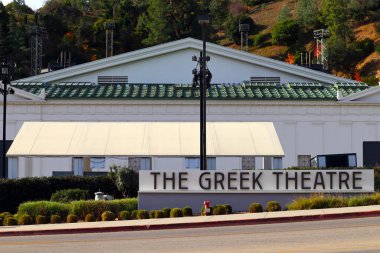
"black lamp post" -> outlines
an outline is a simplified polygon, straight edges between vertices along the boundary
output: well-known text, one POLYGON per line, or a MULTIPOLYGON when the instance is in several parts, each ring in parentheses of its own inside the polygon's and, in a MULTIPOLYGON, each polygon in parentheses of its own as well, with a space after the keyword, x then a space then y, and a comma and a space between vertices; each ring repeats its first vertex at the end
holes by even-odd
POLYGON ((193 87, 200 86, 200 170, 207 170, 207 165, 206 142, 206 91, 210 84, 212 76, 211 72, 207 68, 206 64, 211 58, 207 56, 206 49, 206 42, 205 37, 206 33, 205 28, 206 24, 209 24, 209 15, 202 15, 198 17, 198 21, 202 26, 203 51, 199 53, 201 54, 198 60, 196 56, 193 56, 193 61, 197 61, 200 66, 200 70, 194 69, 193 72, 194 77, 193 80, 193 87))
POLYGON ((0 92, 3 96, 3 132, 2 159, 2 164, 3 172, 1 176, 5 178, 7 173, 6 152, 6 116, 7 96, 9 94, 14 94, 14 90, 12 88, 8 88, 7 86, 9 82, 10 78, 9 71, 9 66, 8 61, 4 58, 2 58, 0 63, 1 67, 1 78, 3 86, 0 88, 0 92))

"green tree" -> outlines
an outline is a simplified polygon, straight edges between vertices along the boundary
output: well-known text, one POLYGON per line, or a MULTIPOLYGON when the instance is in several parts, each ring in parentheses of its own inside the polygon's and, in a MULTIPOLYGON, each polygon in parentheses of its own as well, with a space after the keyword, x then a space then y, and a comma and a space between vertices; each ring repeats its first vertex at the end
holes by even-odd
POLYGON ((292 19, 292 15, 288 6, 289 5, 285 5, 281 11, 280 12, 276 20, 276 22, 281 22, 287 20, 292 19))
POLYGON ((122 194, 125 197, 131 197, 135 195, 133 191, 134 189, 138 189, 138 173, 129 168, 117 166, 111 166, 109 176, 117 188, 122 194))
POLYGON ((5 7, 1 1, 0 3, 0 56, 8 56, 10 53, 10 49, 8 46, 9 44, 8 39, 9 29, 8 25, 10 17, 9 16, 5 7))
POLYGON ((242 15, 234 16, 230 15, 225 24, 225 32, 226 36, 236 44, 240 43, 241 36, 240 34, 239 27, 239 23, 245 24, 249 24, 250 26, 250 32, 253 30, 254 26, 254 22, 250 16, 246 15, 242 15))
POLYGON ((293 20, 288 19, 280 22, 277 22, 272 31, 272 42, 273 44, 284 45, 290 45, 296 43, 298 36, 299 29, 299 25, 293 20))
POLYGON ((319 10, 317 4, 315 0, 299 0, 297 3, 296 12, 297 10, 297 17, 298 23, 302 26, 307 30, 311 30, 315 29, 318 23, 319 10))

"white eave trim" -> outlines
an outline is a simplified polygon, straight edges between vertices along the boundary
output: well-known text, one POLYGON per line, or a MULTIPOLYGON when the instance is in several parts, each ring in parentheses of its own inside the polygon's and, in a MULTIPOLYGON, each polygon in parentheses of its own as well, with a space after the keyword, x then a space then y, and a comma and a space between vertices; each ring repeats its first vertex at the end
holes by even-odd
POLYGON ((338 102, 362 102, 367 103, 369 102, 361 101, 354 101, 359 99, 361 98, 365 98, 363 97, 369 96, 373 94, 378 93, 380 92, 380 86, 375 86, 377 87, 371 87, 368 89, 352 94, 345 97, 339 100, 338 102))
MULTIPOLYGON (((35 101, 45 101, 45 98, 36 95, 25 91, 11 86, 11 88, 15 91, 15 95, 17 95, 24 98, 28 100, 35 101)), ((13 101, 8 101, 11 102, 15 102, 13 101)))
MULTIPOLYGON (((60 70, 40 75, 17 80, 16 82, 50 82, 62 80, 62 79, 116 66, 127 63, 149 58, 189 48, 200 50, 202 49, 202 41, 191 38, 187 38, 185 39, 179 40, 126 53, 75 66, 60 70)), ((253 64, 281 71, 310 79, 313 79, 318 82, 333 84, 337 82, 356 82, 352 80, 343 78, 302 67, 290 64, 238 50, 225 47, 211 43, 207 43, 207 51, 215 54, 253 64)))

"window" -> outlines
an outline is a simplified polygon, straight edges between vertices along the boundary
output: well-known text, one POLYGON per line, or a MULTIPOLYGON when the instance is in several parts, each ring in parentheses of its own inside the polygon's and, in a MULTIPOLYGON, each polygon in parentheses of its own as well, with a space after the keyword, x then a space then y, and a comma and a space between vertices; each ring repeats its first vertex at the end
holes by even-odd
POLYGON ((348 166, 351 167, 355 167, 357 166, 356 155, 348 155, 348 166))
POLYGON ((243 156, 242 159, 242 169, 245 170, 250 170, 255 169, 255 157, 253 156, 243 156))
POLYGON ((317 160, 318 164, 318 168, 325 168, 326 166, 326 156, 317 156, 318 162, 317 160))
POLYGON ((207 158, 207 170, 216 170, 216 158, 214 157, 211 157, 207 158))
POLYGON ((140 170, 151 170, 151 158, 147 157, 149 158, 140 158, 140 170))
POLYGON ((72 166, 74 175, 78 175, 82 176, 83 174, 84 166, 83 162, 83 158, 81 157, 75 157, 73 158, 73 162, 72 166))
POLYGON ((101 169, 105 169, 105 157, 92 157, 90 160, 90 168, 93 170, 101 169))
POLYGON ((185 158, 185 168, 188 169, 199 169, 200 167, 200 158, 193 157, 191 158, 185 158))
POLYGON ((298 167, 310 167, 310 165, 311 155, 298 155, 298 167))
POLYGON ((18 177, 18 158, 11 157, 9 158, 8 159, 8 178, 10 179, 14 179, 18 177))
POLYGON ((142 170, 151 170, 151 158, 149 157, 129 157, 128 160, 128 167, 135 171, 142 170))
POLYGON ((273 169, 282 169, 282 157, 273 157, 273 169))
MULTIPOLYGON (((187 157, 189 158, 185 158, 185 168, 188 169, 200 169, 200 158, 196 157, 187 157)), ((216 158, 214 157, 208 157, 207 160, 207 170, 216 170, 216 158)))
POLYGON ((128 76, 98 76, 98 83, 99 85, 106 84, 128 84, 128 76))

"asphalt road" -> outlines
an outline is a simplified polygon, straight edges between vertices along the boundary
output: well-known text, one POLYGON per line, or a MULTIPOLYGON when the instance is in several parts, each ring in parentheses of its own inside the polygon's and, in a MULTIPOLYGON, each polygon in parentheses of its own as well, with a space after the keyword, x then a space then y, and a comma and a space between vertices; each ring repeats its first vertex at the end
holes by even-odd
POLYGON ((73 252, 90 253, 104 253, 129 252, 136 253, 143 252, 156 253, 208 252, 253 252, 264 253, 268 252, 285 253, 312 253, 316 252, 327 253, 359 252, 376 253, 380 252, 380 217, 374 218, 364 218, 291 223, 244 226, 237 226, 191 229, 177 229, 169 230, 88 234, 37 236, 9 237, 0 237, 0 253, 11 253, 17 252, 28 253, 69 253, 73 252))

